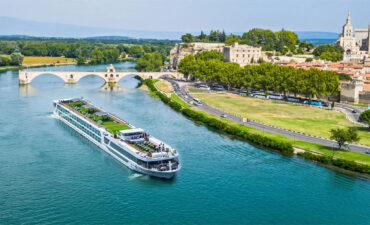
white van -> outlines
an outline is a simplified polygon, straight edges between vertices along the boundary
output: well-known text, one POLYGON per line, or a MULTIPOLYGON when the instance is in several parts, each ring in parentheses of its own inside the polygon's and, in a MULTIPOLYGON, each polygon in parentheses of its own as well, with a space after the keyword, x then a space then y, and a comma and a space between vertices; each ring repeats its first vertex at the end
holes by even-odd
POLYGON ((194 98, 193 99, 193 104, 196 106, 202 105, 202 101, 200 99, 194 98))

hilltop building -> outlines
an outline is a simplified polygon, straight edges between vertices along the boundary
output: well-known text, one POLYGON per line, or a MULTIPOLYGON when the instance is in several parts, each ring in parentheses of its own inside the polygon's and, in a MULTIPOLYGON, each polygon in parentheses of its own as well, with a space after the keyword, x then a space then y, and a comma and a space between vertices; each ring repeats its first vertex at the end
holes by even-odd
POLYGON ((170 52, 170 63, 173 69, 178 69, 178 65, 181 59, 190 54, 194 55, 199 52, 204 51, 210 51, 214 50, 215 51, 222 52, 225 58, 225 62, 234 62, 238 63, 242 66, 249 64, 257 63, 259 59, 268 60, 265 54, 260 47, 255 47, 243 44, 234 43, 232 46, 227 46, 223 43, 203 43, 195 42, 193 43, 180 43, 176 44, 174 48, 170 52))
POLYGON ((370 53, 370 23, 368 28, 359 28, 355 29, 351 23, 351 19, 349 11, 346 22, 346 23, 343 27, 342 33, 339 38, 335 43, 339 45, 344 49, 344 58, 343 56, 344 61, 359 60, 363 59, 364 57, 368 57, 370 53))

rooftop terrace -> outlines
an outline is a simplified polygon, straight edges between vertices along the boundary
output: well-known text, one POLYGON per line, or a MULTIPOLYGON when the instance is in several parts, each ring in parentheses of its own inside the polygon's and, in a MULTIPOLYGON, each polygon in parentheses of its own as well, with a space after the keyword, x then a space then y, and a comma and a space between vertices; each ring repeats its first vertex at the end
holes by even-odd
POLYGON ((116 117, 115 116, 105 112, 98 108, 90 104, 86 101, 81 99, 71 99, 73 100, 64 101, 62 104, 67 107, 83 116, 85 118, 89 120, 99 126, 104 128, 109 132, 113 134, 119 134, 119 131, 122 130, 132 129, 133 128, 129 126, 129 124, 116 117))

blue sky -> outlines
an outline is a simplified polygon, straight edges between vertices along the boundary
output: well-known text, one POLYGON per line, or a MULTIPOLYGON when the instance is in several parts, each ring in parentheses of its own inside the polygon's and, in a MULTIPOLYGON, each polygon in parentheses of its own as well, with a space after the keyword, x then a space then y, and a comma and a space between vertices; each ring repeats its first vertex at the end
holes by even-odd
POLYGON ((0 0, 0 16, 47 22, 55 22, 76 25, 122 29, 166 31, 193 31, 216 29, 224 29, 229 32, 236 32, 245 31, 255 27, 266 28, 276 30, 283 28, 298 31, 321 31, 340 32, 345 20, 347 11, 351 11, 352 21, 355 27, 367 27, 370 22, 370 0, 249 0, 0 0))

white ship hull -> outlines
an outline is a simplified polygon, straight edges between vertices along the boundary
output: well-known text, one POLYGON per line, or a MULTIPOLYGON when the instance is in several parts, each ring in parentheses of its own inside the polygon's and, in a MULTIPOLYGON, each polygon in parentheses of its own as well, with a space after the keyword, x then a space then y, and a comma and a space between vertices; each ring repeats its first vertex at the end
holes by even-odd
POLYGON ((158 171, 144 168, 140 166, 136 163, 125 156, 108 145, 99 142, 94 139, 88 135, 86 134, 74 125, 62 117, 58 115, 57 111, 55 109, 54 112, 55 117, 68 126, 77 132, 82 136, 90 141, 96 145, 114 158, 118 161, 123 164, 130 169, 143 174, 155 177, 169 179, 173 178, 180 169, 180 164, 176 170, 168 171, 158 171))

